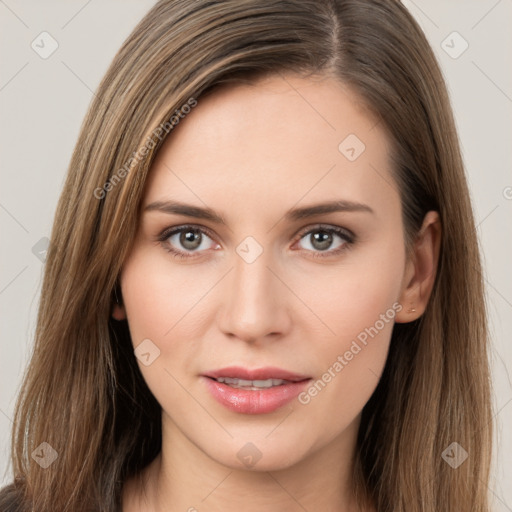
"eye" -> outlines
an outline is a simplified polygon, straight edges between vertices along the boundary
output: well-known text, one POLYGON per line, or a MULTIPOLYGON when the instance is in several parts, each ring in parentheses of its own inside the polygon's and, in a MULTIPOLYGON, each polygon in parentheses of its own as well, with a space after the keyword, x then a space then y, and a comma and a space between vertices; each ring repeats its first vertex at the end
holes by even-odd
POLYGON ((180 258, 187 258, 196 256, 193 253, 202 251, 213 248, 219 248, 220 246, 212 240, 206 229, 193 226, 182 226, 170 230, 166 230, 157 238, 164 245, 165 249, 175 257, 180 258), (212 243, 216 246, 211 248, 212 243))
POLYGON ((354 243, 355 237, 351 232, 340 227, 319 225, 314 228, 300 234, 300 240, 305 239, 309 246, 305 249, 313 252, 313 257, 331 257, 339 254, 350 247, 354 243), (333 246, 337 238, 340 240, 337 244, 333 246))
MULTIPOLYGON (((157 239, 173 257, 182 259, 195 257, 195 253, 200 253, 208 249, 218 250, 221 246, 212 239, 213 237, 206 228, 196 226, 187 225, 165 229, 157 238, 157 239)), ((311 229, 301 232, 299 241, 305 239, 308 243, 310 247, 305 248, 306 252, 311 252, 313 257, 333 257, 348 249, 355 242, 355 235, 351 232, 341 227, 319 225, 311 229), (332 247, 337 238, 340 241, 332 247)))

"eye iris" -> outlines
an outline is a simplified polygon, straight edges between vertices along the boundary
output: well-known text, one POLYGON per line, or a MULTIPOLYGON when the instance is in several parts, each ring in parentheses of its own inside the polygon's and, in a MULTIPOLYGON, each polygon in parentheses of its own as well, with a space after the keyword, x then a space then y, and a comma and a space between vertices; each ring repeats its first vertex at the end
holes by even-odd
POLYGON ((187 249, 191 250, 195 249, 200 246, 201 238, 201 233, 191 230, 182 231, 180 235, 180 244, 187 249))
POLYGON ((324 231, 318 231, 312 235, 314 241, 313 246, 318 249, 320 250, 324 250, 329 248, 329 247, 332 243, 332 234, 324 231), (320 245, 316 245, 317 242, 320 245))

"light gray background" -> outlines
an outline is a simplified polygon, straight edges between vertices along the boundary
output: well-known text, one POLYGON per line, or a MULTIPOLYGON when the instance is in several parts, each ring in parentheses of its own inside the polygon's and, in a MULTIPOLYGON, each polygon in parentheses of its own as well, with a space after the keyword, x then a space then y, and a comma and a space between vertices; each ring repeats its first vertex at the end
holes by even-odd
MULTIPOLYGON (((0 0, 0 138, 1 152, 0 225, 1 232, 0 303, 0 486, 12 480, 8 453, 14 403, 32 344, 43 266, 32 250, 41 238, 49 237, 53 215, 81 123, 93 94, 116 51, 138 21, 155 2, 151 0, 74 0, 70 1, 0 0), (46 30, 58 43, 58 49, 47 59, 41 58, 30 46, 46 30)), ((461 141, 484 258, 492 339, 492 356, 495 396, 493 404, 497 422, 494 472, 491 486, 497 512, 512 511, 512 381, 512 285, 509 268, 512 252, 511 234, 512 202, 511 144, 512 140, 512 0, 449 1, 405 0, 405 4, 421 25, 433 47, 447 80, 461 141), (463 49, 464 41, 452 31, 457 31, 470 46, 459 57, 451 58, 463 49)))

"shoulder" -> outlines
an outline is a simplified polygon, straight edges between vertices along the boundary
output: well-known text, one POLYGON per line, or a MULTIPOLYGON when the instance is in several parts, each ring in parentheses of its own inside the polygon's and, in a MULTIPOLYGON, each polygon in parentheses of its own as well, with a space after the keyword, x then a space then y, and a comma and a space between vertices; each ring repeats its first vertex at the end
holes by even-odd
POLYGON ((25 509, 23 508, 21 503, 20 488, 13 483, 12 483, 4 487, 0 488, 0 512, 25 512, 25 509))

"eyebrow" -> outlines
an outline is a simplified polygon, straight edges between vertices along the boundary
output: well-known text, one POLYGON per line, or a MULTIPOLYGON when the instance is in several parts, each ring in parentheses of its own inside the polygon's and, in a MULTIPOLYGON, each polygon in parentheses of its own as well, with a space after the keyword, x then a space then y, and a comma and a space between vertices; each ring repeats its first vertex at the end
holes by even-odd
MULTIPOLYGON (((344 200, 337 200, 289 210, 284 217, 286 221, 295 221, 321 214, 326 214, 336 212, 367 212, 373 214, 375 213, 373 209, 365 204, 344 200)), ((169 214, 176 214, 201 219, 208 220, 218 224, 227 225, 227 223, 223 217, 210 208, 205 208, 174 201, 156 201, 144 207, 144 211, 157 211, 169 214)))

